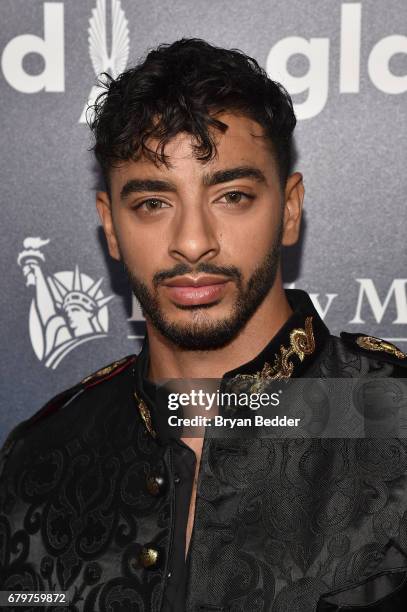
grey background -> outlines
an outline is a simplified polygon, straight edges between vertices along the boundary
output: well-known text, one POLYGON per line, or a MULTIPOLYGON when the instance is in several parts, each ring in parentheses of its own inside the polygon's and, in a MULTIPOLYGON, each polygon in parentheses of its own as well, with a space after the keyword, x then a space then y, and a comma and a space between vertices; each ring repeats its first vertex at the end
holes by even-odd
MULTIPOLYGON (((1 197, 2 228, 0 265, 2 282, 1 315, 2 325, 0 439, 4 437, 14 424, 36 411, 47 399, 107 363, 139 350, 139 341, 128 336, 143 334, 143 323, 130 323, 131 293, 120 267, 109 261, 94 204, 98 176, 90 149, 91 139, 87 126, 78 122, 95 76, 89 55, 87 28, 96 0, 64 0, 65 92, 20 93, 8 84, 0 69, 1 197), (105 295, 116 294, 109 304, 109 336, 77 347, 53 370, 45 367, 35 356, 28 331, 28 314, 34 288, 27 287, 16 259, 26 236, 49 237, 44 268, 49 274, 78 267, 93 279, 104 277, 102 288, 105 295)), ((185 36, 197 36, 224 47, 237 47, 255 57, 264 67, 271 46, 287 36, 326 37, 330 42, 328 102, 317 116, 299 122, 296 131, 297 169, 303 172, 306 189, 306 213, 300 245, 285 254, 285 280, 318 295, 323 306, 329 293, 337 294, 325 319, 333 333, 363 331, 381 337, 402 339, 395 343, 407 351, 407 326, 393 323, 396 316, 395 302, 392 298, 380 324, 367 304, 363 310, 364 325, 349 323, 355 315, 359 289, 357 278, 371 278, 383 302, 393 279, 406 279, 406 169, 405 142, 406 94, 391 95, 377 89, 367 74, 368 55, 376 41, 392 34, 406 34, 407 6, 404 0, 362 0, 360 92, 348 94, 339 92, 339 51, 342 2, 333 0, 228 0, 207 2, 120 0, 129 23, 130 51, 128 66, 136 62, 150 47, 185 36)), ((38 0, 0 0, 0 56, 9 40, 21 34, 43 35, 43 2, 38 0)), ((395 75, 407 74, 407 55, 399 53, 393 57, 389 66, 395 75)), ((307 72, 307 60, 295 54, 287 64, 294 76, 307 72)), ((39 56, 31 53, 24 59, 24 68, 31 73, 41 72, 44 64, 39 56)), ((294 97, 297 102, 306 99, 307 92, 294 97)))

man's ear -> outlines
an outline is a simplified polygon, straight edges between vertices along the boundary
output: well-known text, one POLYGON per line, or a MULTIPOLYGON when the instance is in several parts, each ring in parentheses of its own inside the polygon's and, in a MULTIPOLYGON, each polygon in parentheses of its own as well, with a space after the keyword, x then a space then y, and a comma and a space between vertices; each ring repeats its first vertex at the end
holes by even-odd
POLYGON ((112 217, 112 212, 110 199, 106 191, 98 191, 96 194, 96 206, 101 222, 103 226, 108 246, 109 252, 112 258, 119 260, 121 259, 112 217))
POLYGON ((285 189, 284 222, 282 244, 285 246, 289 246, 295 244, 299 237, 301 221, 304 192, 303 178, 301 173, 296 172, 288 177, 285 189))

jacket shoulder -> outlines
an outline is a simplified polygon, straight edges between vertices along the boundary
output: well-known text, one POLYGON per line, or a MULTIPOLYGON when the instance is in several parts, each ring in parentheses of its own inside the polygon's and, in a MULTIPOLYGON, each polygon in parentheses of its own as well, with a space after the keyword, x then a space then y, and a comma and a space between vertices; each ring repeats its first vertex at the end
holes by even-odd
POLYGON ((79 395, 91 388, 113 378, 125 370, 134 363, 137 357, 136 355, 129 355, 121 359, 117 360, 87 376, 75 385, 50 399, 41 409, 26 421, 28 423, 34 423, 56 412, 70 403, 79 395))
POLYGON ((30 417, 17 425, 10 433, 6 439, 0 452, 0 459, 5 459, 10 453, 16 443, 32 426, 53 414, 63 409, 88 390, 115 377, 131 366, 136 361, 137 356, 132 354, 116 361, 102 368, 87 376, 75 385, 51 398, 45 405, 30 417))
POLYGON ((343 331, 340 335, 341 340, 350 348, 357 352, 361 353, 366 356, 382 361, 390 363, 396 366, 407 368, 407 354, 394 344, 393 343, 383 339, 361 333, 351 333, 343 331))

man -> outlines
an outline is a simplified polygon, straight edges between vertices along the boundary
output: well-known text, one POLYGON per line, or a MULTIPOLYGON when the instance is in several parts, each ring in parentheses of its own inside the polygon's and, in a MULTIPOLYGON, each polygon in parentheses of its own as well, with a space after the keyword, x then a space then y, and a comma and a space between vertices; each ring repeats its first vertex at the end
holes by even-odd
MULTIPOLYGON (((362 415, 378 389, 384 389, 396 411, 403 402, 401 382, 407 358, 395 345, 361 334, 332 337, 305 292, 283 290, 280 260, 281 245, 293 245, 299 236, 304 190, 301 173, 290 174, 290 149, 295 120, 291 102, 283 88, 271 81, 254 60, 237 51, 224 50, 192 38, 153 50, 141 64, 108 82, 106 94, 98 99, 92 124, 96 153, 107 188, 97 194, 97 206, 111 256, 124 264, 145 316, 147 332, 141 355, 122 358, 58 396, 14 431, 4 447, 2 496, 2 589, 67 591, 72 610, 285 611, 368 610, 402 610, 407 572, 407 446, 402 439, 261 437, 197 437, 182 429, 180 440, 171 436, 158 382, 164 379, 218 379, 230 388, 247 382, 251 391, 277 381, 330 378, 354 381, 370 375, 370 388, 351 387, 362 415)), ((308 401, 305 391, 299 398, 303 408, 308 401)))

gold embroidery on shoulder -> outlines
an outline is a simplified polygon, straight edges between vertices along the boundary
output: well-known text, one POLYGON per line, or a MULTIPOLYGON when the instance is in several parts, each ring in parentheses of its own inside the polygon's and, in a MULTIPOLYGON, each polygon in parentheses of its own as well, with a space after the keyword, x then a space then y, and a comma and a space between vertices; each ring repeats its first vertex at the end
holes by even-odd
POLYGON ((253 375, 237 375, 234 380, 244 380, 248 381, 253 380, 253 383, 250 388, 250 392, 258 392, 263 384, 269 381, 287 379, 291 377, 294 371, 294 364, 291 359, 295 355, 299 358, 301 362, 304 360, 305 356, 313 353, 315 349, 315 341, 312 324, 312 316, 308 316, 305 321, 305 329, 297 328, 293 329, 290 334, 290 346, 287 348, 282 345, 280 347, 280 353, 276 355, 273 364, 266 362, 261 371, 253 375))
POLYGON ((403 352, 396 346, 390 342, 381 339, 376 337, 370 336, 360 336, 356 338, 356 342, 361 348, 372 351, 380 351, 388 353, 394 356, 399 359, 407 359, 407 354, 403 352))
POLYGON ((139 412, 147 430, 153 438, 157 437, 157 432, 153 429, 151 415, 149 410, 147 406, 143 400, 138 398, 137 394, 134 392, 134 396, 137 402, 139 412))
POLYGON ((125 363, 128 358, 126 357, 118 360, 107 366, 102 368, 94 373, 84 378, 81 382, 83 384, 95 379, 101 378, 107 375, 124 363, 125 363))

